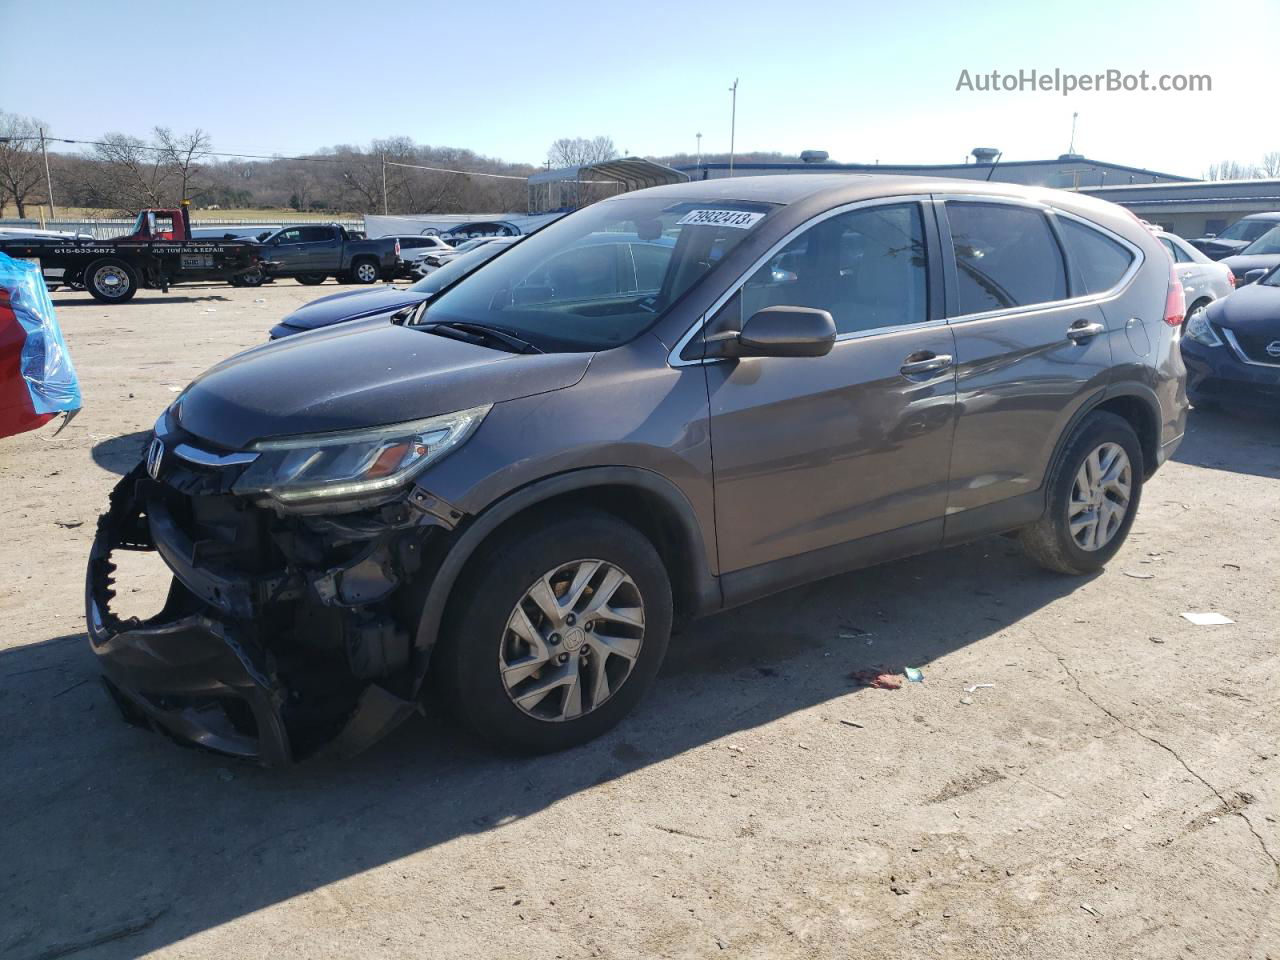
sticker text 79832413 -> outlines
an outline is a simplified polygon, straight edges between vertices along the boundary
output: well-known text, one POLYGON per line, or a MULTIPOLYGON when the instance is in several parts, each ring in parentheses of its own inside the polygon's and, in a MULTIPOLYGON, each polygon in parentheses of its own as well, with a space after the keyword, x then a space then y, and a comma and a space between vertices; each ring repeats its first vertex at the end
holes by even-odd
POLYGON ((701 225, 724 226, 742 229, 750 229, 766 215, 761 212, 751 212, 738 210, 718 209, 695 209, 687 213, 677 221, 677 225, 701 225))

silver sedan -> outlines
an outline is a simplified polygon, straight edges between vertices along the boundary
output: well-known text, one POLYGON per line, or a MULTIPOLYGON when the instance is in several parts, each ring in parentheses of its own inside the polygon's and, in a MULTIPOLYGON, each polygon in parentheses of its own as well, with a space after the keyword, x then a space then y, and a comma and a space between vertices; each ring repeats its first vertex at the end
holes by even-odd
POLYGON ((1187 307, 1183 330, 1192 315, 1203 310, 1213 301, 1225 297, 1235 290, 1236 279, 1228 267, 1212 260, 1180 236, 1156 229, 1152 231, 1173 259, 1177 275, 1184 287, 1187 307))

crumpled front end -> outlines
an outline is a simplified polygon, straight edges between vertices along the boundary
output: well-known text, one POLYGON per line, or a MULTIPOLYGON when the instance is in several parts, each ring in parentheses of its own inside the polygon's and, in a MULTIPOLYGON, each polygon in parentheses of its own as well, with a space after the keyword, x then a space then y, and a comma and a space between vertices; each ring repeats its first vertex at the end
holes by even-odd
POLYGON ((425 497, 402 494, 385 504, 337 514, 293 514, 230 492, 242 466, 211 456, 188 461, 154 442, 147 459, 119 482, 99 523, 88 566, 86 592, 88 634, 110 692, 129 722, 163 732, 179 742, 270 766, 284 765, 322 753, 350 756, 375 742, 415 711, 423 663, 414 646, 422 584, 437 548, 447 539, 448 519, 418 506, 425 497), (113 610, 118 551, 155 551, 173 575, 164 608, 149 619, 121 618, 113 610))

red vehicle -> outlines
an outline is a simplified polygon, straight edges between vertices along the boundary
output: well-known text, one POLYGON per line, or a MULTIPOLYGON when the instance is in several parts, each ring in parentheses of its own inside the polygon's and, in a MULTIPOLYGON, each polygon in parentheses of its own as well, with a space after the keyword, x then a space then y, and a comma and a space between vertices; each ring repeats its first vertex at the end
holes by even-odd
POLYGON ((61 277, 48 282, 80 283, 100 302, 118 303, 130 300, 141 287, 167 290, 171 284, 202 280, 226 280, 259 271, 259 246, 248 240, 192 240, 187 206, 178 209, 141 210, 132 233, 107 240, 52 238, 27 238, 0 242, 0 252, 15 258, 37 262, 46 276, 61 269, 61 277))

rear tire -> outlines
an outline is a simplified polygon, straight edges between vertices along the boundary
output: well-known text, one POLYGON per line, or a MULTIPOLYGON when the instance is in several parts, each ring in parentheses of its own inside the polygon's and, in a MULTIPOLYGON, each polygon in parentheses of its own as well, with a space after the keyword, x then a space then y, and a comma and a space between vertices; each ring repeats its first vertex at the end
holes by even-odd
POLYGON ((351 273, 352 282, 366 285, 375 283, 380 277, 380 269, 376 261, 372 259, 361 259, 353 263, 351 273))
POLYGON ((101 303, 123 303, 133 298, 138 289, 138 276, 136 271, 123 260, 112 257, 105 257, 94 261, 84 268, 82 275, 83 281, 90 294, 101 303))
POLYGON ((1129 423, 1117 415, 1100 411, 1088 415, 1073 432, 1049 478, 1047 511, 1039 521, 1021 531, 1020 540, 1030 558, 1044 568, 1064 574, 1085 575, 1101 570, 1120 548, 1130 530, 1139 505, 1145 468, 1139 439, 1129 423))
POLYGON ((299 284, 311 286, 323 284, 328 277, 324 274, 303 274, 295 278, 299 284))
POLYGON ((256 267, 249 271, 238 275, 231 278, 230 282, 235 286, 242 287, 257 287, 266 282, 267 278, 266 272, 260 267, 256 267))
POLYGON ((611 728, 634 707, 650 686, 666 653, 672 622, 671 587, 667 571, 651 542, 633 527, 604 512, 581 510, 538 522, 518 523, 483 549, 454 588, 454 598, 433 666, 437 685, 451 702, 454 714, 473 731, 502 749, 526 752, 550 752, 585 743, 611 728), (555 606, 555 616, 544 615, 548 603, 555 606))

